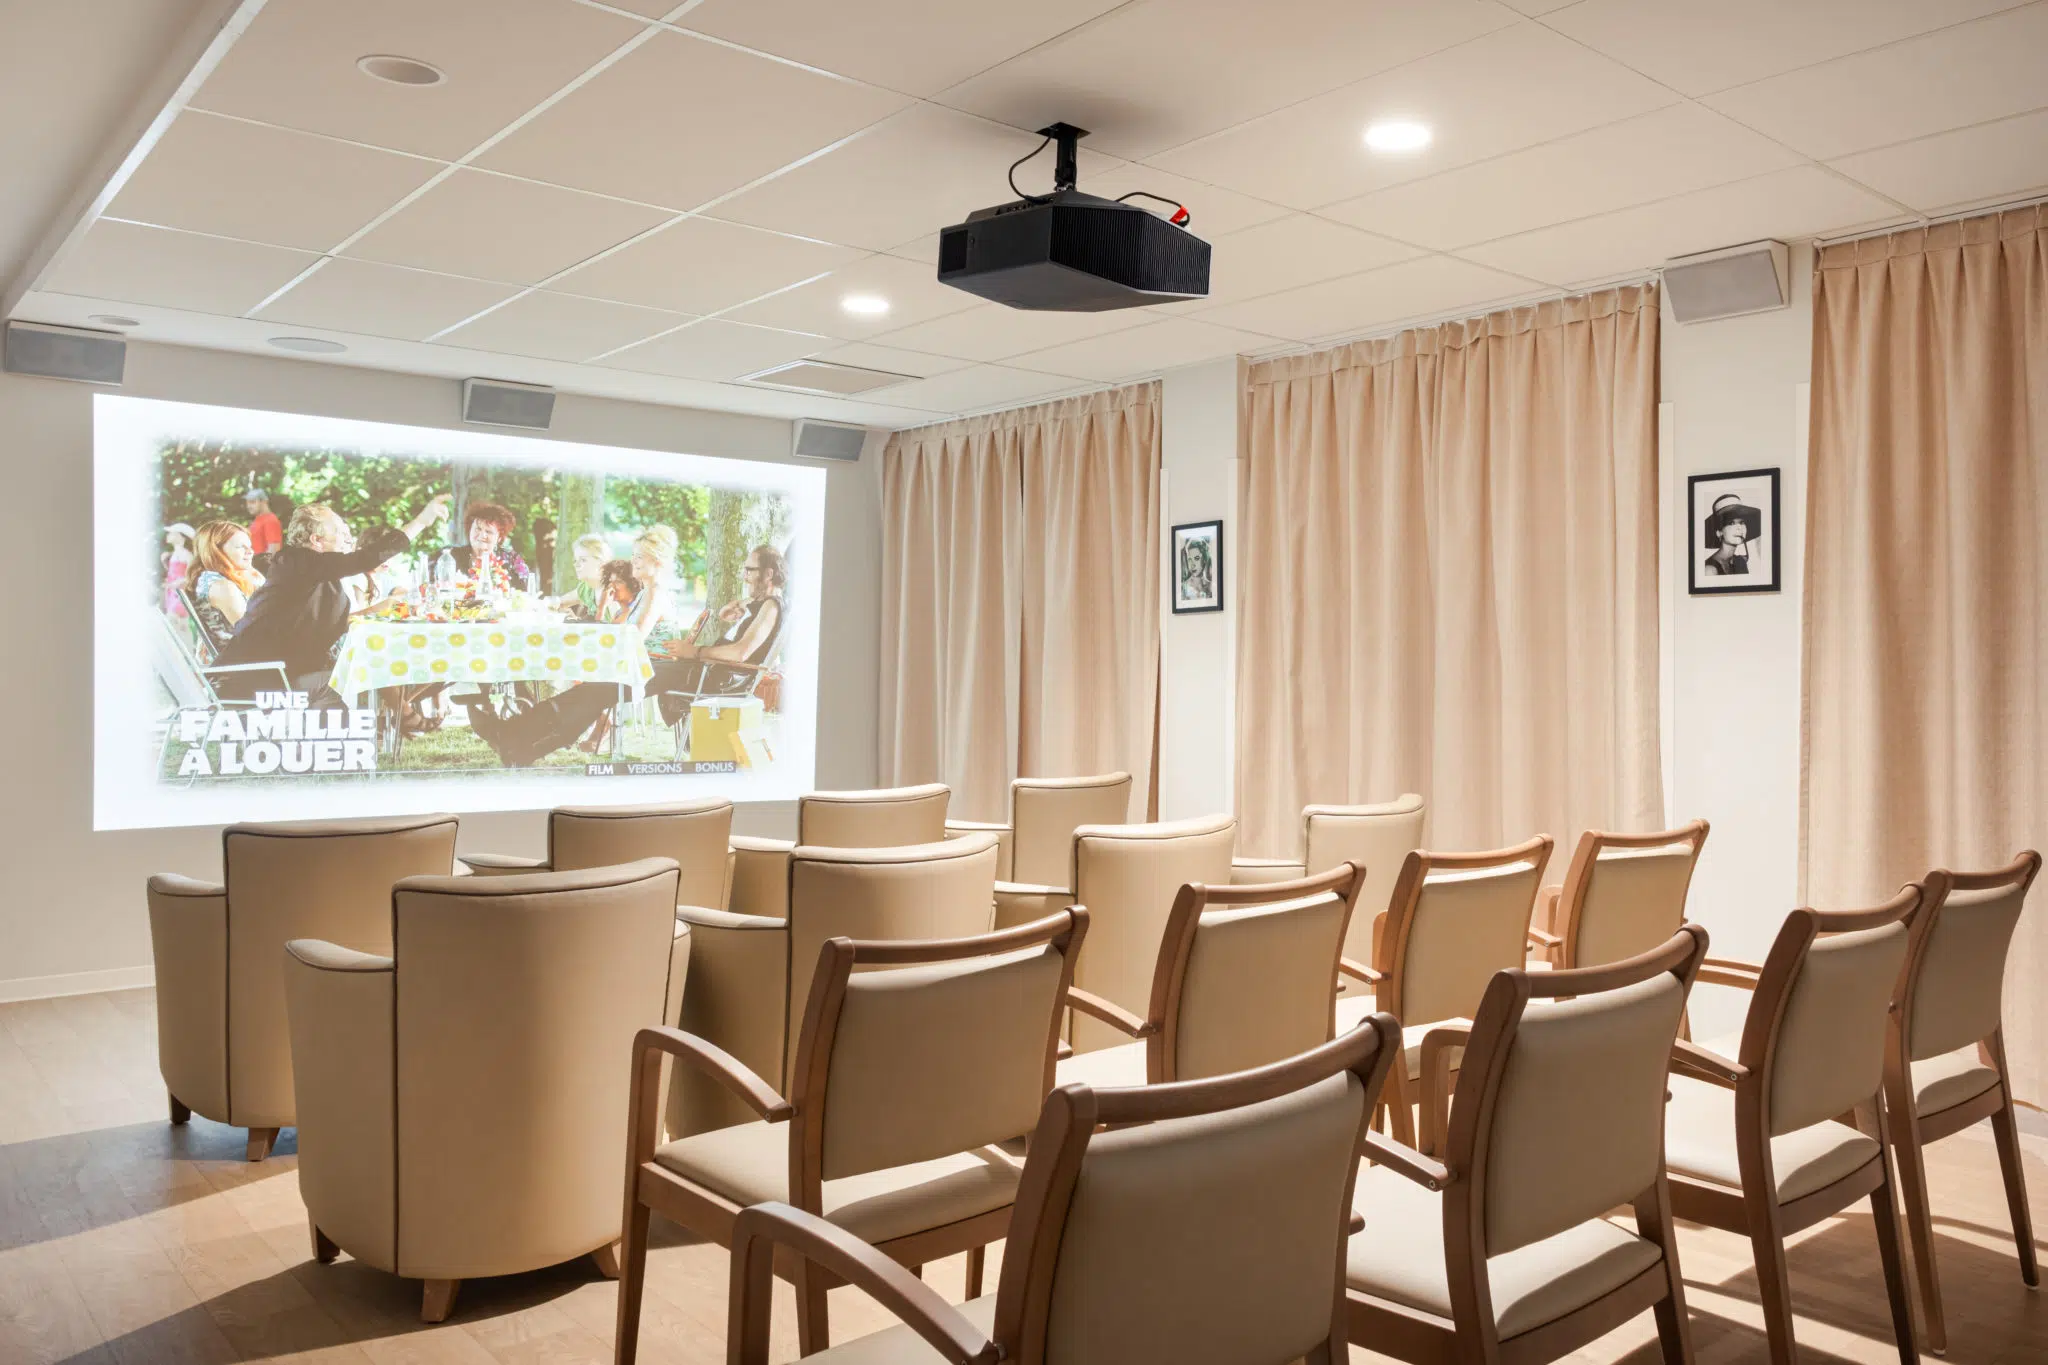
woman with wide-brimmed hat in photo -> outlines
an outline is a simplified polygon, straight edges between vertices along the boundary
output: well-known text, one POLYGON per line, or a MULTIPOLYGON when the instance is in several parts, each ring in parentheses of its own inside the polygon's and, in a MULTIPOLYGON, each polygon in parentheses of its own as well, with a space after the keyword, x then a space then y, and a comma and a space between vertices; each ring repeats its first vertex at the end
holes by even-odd
POLYGON ((1704 561, 1707 573, 1717 575, 1747 575, 1751 572, 1749 546, 1762 535, 1762 518, 1759 509, 1743 503, 1738 494, 1728 493, 1716 498, 1704 525, 1704 548, 1712 551, 1704 561))

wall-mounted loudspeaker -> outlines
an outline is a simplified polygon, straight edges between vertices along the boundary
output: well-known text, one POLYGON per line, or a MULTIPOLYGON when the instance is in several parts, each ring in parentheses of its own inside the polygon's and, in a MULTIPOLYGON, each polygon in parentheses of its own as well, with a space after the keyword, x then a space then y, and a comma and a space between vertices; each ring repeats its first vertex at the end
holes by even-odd
POLYGON ((858 461, 867 435, 866 429, 860 426, 804 419, 797 419, 794 431, 794 455, 812 458, 845 461, 858 461))
POLYGON ((550 386, 472 378, 462 381, 462 420, 475 424, 542 430, 549 429, 556 393, 550 386))
POLYGON ((7 322, 0 344, 0 368, 13 373, 116 386, 122 384, 125 368, 125 339, 118 333, 26 322, 7 322))
POLYGON ((1783 242, 1767 241, 1669 260, 1663 266, 1663 286, 1677 322, 1690 323, 1786 308, 1790 301, 1787 247, 1783 242))

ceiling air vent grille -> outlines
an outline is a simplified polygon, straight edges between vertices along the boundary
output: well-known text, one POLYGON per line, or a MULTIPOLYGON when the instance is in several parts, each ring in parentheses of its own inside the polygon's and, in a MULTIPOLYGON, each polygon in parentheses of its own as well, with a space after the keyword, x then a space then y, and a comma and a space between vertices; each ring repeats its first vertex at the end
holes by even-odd
POLYGON ((801 360, 743 376, 741 381, 760 386, 818 395, 847 396, 865 393, 914 380, 916 376, 837 364, 816 360, 801 360))

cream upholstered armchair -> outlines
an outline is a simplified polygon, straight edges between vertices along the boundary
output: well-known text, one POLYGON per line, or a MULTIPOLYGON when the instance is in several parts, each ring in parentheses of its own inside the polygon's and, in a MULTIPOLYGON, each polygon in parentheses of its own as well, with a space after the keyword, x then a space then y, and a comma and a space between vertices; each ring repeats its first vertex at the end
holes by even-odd
POLYGON ((935 1361, 1147 1365, 1248 1361, 1343 1365, 1347 1355, 1342 1315, 1341 1272, 1360 1142, 1399 1030, 1390 1017, 1376 1016, 1367 1026, 1280 1065, 1177 1086, 1102 1090, 1064 1085, 1049 1097, 1030 1144, 996 1293, 953 1307, 909 1271, 843 1226, 777 1202, 748 1208, 735 1219, 728 1359, 734 1365, 766 1365, 773 1267, 795 1259, 862 1288, 904 1324, 807 1357, 824 1365, 932 1365, 935 1361))
POLYGON ((1312 804, 1304 807, 1297 856, 1288 860, 1240 856, 1232 861, 1232 882, 1243 884, 1287 880, 1328 871, 1349 860, 1364 869, 1365 879, 1347 938, 1346 955, 1360 962, 1370 962, 1373 929, 1387 908, 1402 862, 1410 851, 1421 847, 1426 810, 1422 796, 1409 792, 1389 802, 1360 805, 1312 804))
POLYGON ((2002 1031, 2002 990, 2009 947, 2029 890, 2043 863, 2040 853, 2029 850, 2002 869, 1984 873, 1933 872, 1925 881, 1926 902, 1912 921, 1906 963, 1895 993, 1886 1052, 1885 1097, 1906 1219, 1922 1298, 1927 1345, 1938 1353, 1947 1349, 1923 1146, 1989 1118, 1996 1145, 2024 1284, 2038 1286, 2039 1276, 2002 1031))
POLYGON ((1746 1236, 1751 1244, 1772 1365, 1792 1365, 1797 1360, 1783 1239, 1869 1197, 1900 1356, 1905 1365, 1918 1360, 1903 1266, 1880 1097, 1890 1002, 1909 948, 1907 922, 1922 901, 1922 887, 1911 883, 1888 903, 1870 910, 1831 913, 1799 908, 1788 916, 1761 967, 1710 959, 1699 980, 1753 992, 1740 1037, 1676 1047, 1665 1142, 1674 1209, 1683 1218, 1746 1236), (1854 1111, 1858 1127, 1837 1119, 1854 1111))
POLYGON ((1193 1080, 1272 1064, 1322 1045, 1333 1037, 1333 1009, 1341 949, 1364 872, 1347 862, 1317 877, 1248 886, 1184 885, 1176 897, 1159 947, 1146 1016, 1140 1018, 1077 987, 1068 993, 1071 1006, 1138 1041, 1076 1055, 1060 1064, 1056 1079, 1099 1086, 1128 1086, 1193 1080))
POLYGON ((1121 823, 1128 819, 1132 778, 1122 771, 1102 775, 1060 778, 1019 778, 1012 781, 1009 824, 948 820, 945 826, 948 838, 970 833, 991 833, 998 839, 998 876, 999 881, 1060 885, 1068 875, 1074 830, 1083 825, 1121 823))
POLYGON ((164 873, 148 880, 148 898, 156 984, 160 1069, 169 1093, 171 1122, 183 1123, 193 1114, 248 1130, 247 1159, 258 1162, 268 1156, 281 1129, 296 1124, 282 969, 286 941, 317 936, 374 954, 390 952, 390 894, 395 881, 416 875, 450 873, 459 823, 449 814, 376 820, 229 826, 223 833, 223 883, 213 884, 164 873))
POLYGON ((600 807, 564 807, 550 811, 547 823, 547 855, 540 859, 492 854, 461 855, 460 861, 478 876, 552 871, 571 871, 617 865, 651 857, 671 857, 680 867, 679 904, 723 909, 727 906, 732 858, 729 846, 732 818, 732 802, 721 797, 686 802, 600 807))
MULTIPOLYGON (((1094 919, 1090 940, 1078 966, 1075 984, 1091 995, 1134 1015, 1147 1008, 1155 965, 1170 913, 1181 888, 1187 884, 1226 885, 1237 824, 1226 815, 1171 822, 1081 826, 1073 835, 1069 876, 1065 885, 1000 883, 995 888, 995 921, 998 927, 1028 921, 1070 904, 1087 905, 1094 919)), ((1077 1012, 1071 1018, 1071 1042, 1078 1053, 1127 1043, 1128 1035, 1088 1014, 1077 1012)))
MULTIPOLYGON (((1347 957, 1340 969, 1369 988, 1372 994, 1347 994, 1338 999, 1335 1018, 1340 1031, 1377 1007, 1403 1022, 1405 1062, 1395 1067, 1381 1098, 1389 1108, 1393 1135, 1406 1144, 1418 1141, 1413 1116, 1425 1039, 1438 1027, 1468 1023, 1497 972, 1524 965, 1526 936, 1541 875, 1553 844, 1548 836, 1537 836, 1519 845, 1481 853, 1442 853, 1413 850, 1406 855, 1388 909, 1376 933, 1370 968, 1347 957)), ((1435 1134, 1424 1131, 1423 1147, 1434 1150, 1435 1134)))
POLYGON ((1662 942, 1684 922, 1689 886, 1709 829, 1706 820, 1696 820, 1675 829, 1639 835, 1587 830, 1581 836, 1562 884, 1544 888, 1535 915, 1543 927, 1530 927, 1529 944, 1557 967, 1593 966, 1629 958, 1662 942))
POLYGON ((394 954, 374 956, 317 940, 294 940, 285 967, 299 1115, 299 1190, 309 1213, 316 1259, 331 1262, 341 1249, 376 1269, 424 1282, 422 1319, 445 1319, 462 1280, 523 1272, 592 1253, 606 1273, 616 1273, 613 1245, 620 1235, 627 1076, 622 1062, 638 1029, 660 1025, 688 967, 688 937, 675 918, 676 864, 665 858, 598 869, 495 877, 416 877, 398 883, 386 901, 394 954))
MULTIPOLYGON (((796 847, 782 860, 784 887, 774 898, 787 909, 779 918, 683 907, 678 915, 691 926, 694 941, 691 988, 684 998, 679 1026, 730 1055, 778 1089, 793 1083, 790 1068, 821 943, 840 936, 866 940, 957 939, 985 933, 991 928, 995 839, 981 836, 887 848, 796 847)), ((732 1091, 700 1071, 684 1068, 674 1074, 668 1132, 679 1137, 746 1122, 752 1113, 732 1091)))
POLYGON ((950 790, 942 783, 897 788, 810 793, 798 799, 796 840, 732 836, 733 863, 728 908, 738 913, 782 919, 787 913, 788 860, 796 847, 879 848, 927 844, 944 839, 950 790))
POLYGON ((1365 1226, 1349 1240, 1345 1295, 1351 1342, 1412 1362, 1512 1361, 1533 1365, 1563 1357, 1648 1309, 1654 1312, 1664 1361, 1676 1365, 1692 1360, 1671 1199, 1663 1167, 1665 1082, 1678 1024, 1707 945, 1705 931, 1689 926, 1651 952, 1601 968, 1549 972, 1512 968, 1493 976, 1468 1028, 1440 1031, 1422 1044, 1428 1103, 1441 1106, 1451 1050, 1464 1051, 1442 1163, 1376 1133, 1366 1137, 1367 1166, 1353 1196, 1365 1226), (1603 1216, 1622 1205, 1633 1206, 1633 1230, 1603 1216))
MULTIPOLYGON (((701 1235, 728 1244, 741 1209, 768 1201, 784 1201, 856 1234, 907 1266, 967 1251, 970 1298, 979 1294, 982 1248, 1005 1234, 1020 1164, 998 1146, 1029 1134, 1051 1083, 1064 995, 1087 928, 1087 912, 1075 907, 1028 926, 969 938, 877 942, 835 937, 818 945, 790 1086, 781 1088, 699 1037, 677 1030, 647 1029, 636 1040, 617 1360, 630 1363, 636 1353, 650 1213, 659 1213, 701 1235), (663 1057, 728 1089, 759 1116, 753 1121, 656 1145, 657 1090, 663 1057)), ((799 1337, 806 1353, 828 1344, 826 1289, 836 1282, 826 1268, 799 1263, 788 1270, 797 1290, 799 1337)))

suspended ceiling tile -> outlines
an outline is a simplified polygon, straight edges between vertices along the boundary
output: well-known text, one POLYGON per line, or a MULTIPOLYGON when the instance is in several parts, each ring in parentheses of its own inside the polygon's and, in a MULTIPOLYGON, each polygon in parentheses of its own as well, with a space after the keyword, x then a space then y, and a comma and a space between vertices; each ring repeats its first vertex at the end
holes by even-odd
POLYGON ((1828 159, 2048 107, 2048 4, 2036 4, 1733 89, 1708 98, 1708 104, 1814 158, 1828 159))
POLYGON ((1938 213, 1977 203, 2028 196, 2048 187, 2048 110, 1842 158, 1829 164, 1841 173, 1923 213, 1938 213))
POLYGON ((1200 320, 1302 342, 1363 332, 1416 318, 1447 314, 1465 309, 1481 311, 1485 306, 1540 291, 1543 287, 1532 281, 1448 257, 1430 256, 1237 304, 1228 304, 1205 311, 1200 320))
POLYGON ((1093 387, 1074 379, 992 365, 979 365, 887 390, 889 403, 940 414, 968 412, 1030 402, 1093 387))
MULTIPOLYGON (((1145 191, 1183 204, 1191 214, 1190 232, 1212 242, 1220 237, 1284 217, 1292 210, 1139 163, 1115 162, 1107 168, 1089 171, 1081 178, 1080 189, 1103 197, 1117 198, 1133 191, 1145 191)), ((1170 216, 1173 209, 1147 197, 1129 201, 1163 216, 1170 216)))
POLYGON ((905 97, 678 33, 664 30, 537 116, 478 160, 486 168, 681 210, 693 209, 846 137, 905 106, 905 97))
POLYGON ((512 286, 332 256, 317 270, 261 310, 259 317, 274 321, 401 340, 422 340, 518 292, 512 286))
POLYGON ((195 107, 449 160, 463 156, 641 31, 645 25, 592 7, 553 0, 270 0, 195 96, 195 107), (427 62, 447 73, 440 85, 413 88, 373 79, 357 69, 358 58, 373 54, 399 55, 427 62))
POLYGON ((215 314, 241 315, 320 258, 314 253, 103 219, 62 260, 44 287, 56 292, 215 314))
POLYGON ((483 279, 534 285, 672 217, 662 210, 562 188, 469 169, 458 169, 349 247, 346 254, 366 259, 483 279))
POLYGON ((1898 211, 1883 199, 1822 169, 1804 166, 1576 222, 1546 228, 1465 249, 1463 257, 1565 287, 1654 268, 1670 257, 1771 238, 1794 238, 1893 218, 1898 211))
POLYGON ((841 364, 926 378, 964 368, 971 363, 965 360, 910 351, 876 343, 856 342, 834 346, 830 349, 815 353, 815 358, 841 364))
POLYGON ((1134 3, 974 77, 939 96, 941 101, 1027 130, 1061 120, 1092 130, 1091 146, 1112 155, 1137 160, 1515 22, 1511 12, 1476 0, 1275 0, 1180 0, 1176 3, 1134 3))
POLYGON ((885 345, 980 361, 995 360, 1082 339, 1127 330, 1153 320, 1155 314, 1149 309, 1124 309, 1090 313, 1049 312, 1022 310, 987 302, 976 302, 969 309, 889 333, 880 339, 885 345))
POLYGON ((1169 170, 1296 208, 1314 208, 1640 114, 1678 101, 1675 94, 1626 68, 1536 24, 1523 23, 1298 104, 1277 113, 1150 159, 1169 170), (1364 146, 1363 131, 1376 121, 1417 120, 1431 127, 1433 140, 1423 151, 1397 155, 1375 154, 1364 146))
POLYGON ((537 290, 524 295, 435 339, 444 344, 546 359, 582 362, 693 321, 689 315, 537 290))
POLYGON ((819 334, 843 340, 866 340, 905 326, 968 308, 977 303, 973 296, 937 282, 930 268, 886 254, 868 256, 814 281, 737 308, 730 313, 733 320, 819 334), (843 301, 852 296, 872 296, 887 301, 888 312, 876 315, 858 315, 844 310, 843 301))
POLYGON ((175 121, 106 210, 113 217, 315 251, 328 251, 441 170, 442 163, 293 131, 189 110, 175 121))
POLYGON ((792 237, 705 217, 691 216, 551 282, 552 290, 694 313, 715 313, 861 259, 864 254, 854 249, 792 237))
POLYGON ((1102 381, 1114 381, 1274 347, 1277 343, 1273 337, 1240 331, 1189 318, 1170 317, 1124 331, 1013 357, 1009 363, 1015 367, 1102 381))
MULTIPOLYGON (((1416 248, 1305 213, 1291 213, 1286 217, 1214 240, 1213 245, 1210 299, 1217 303, 1233 302, 1382 266, 1423 254, 1416 248)), ((1182 307, 1200 312, 1201 305, 1191 304, 1182 307)))
POLYGON ((599 360, 606 367, 704 380, 729 380, 807 356, 831 343, 822 337, 708 318, 599 360))

